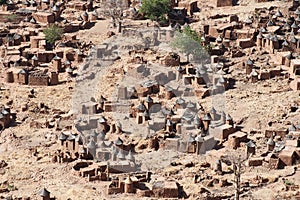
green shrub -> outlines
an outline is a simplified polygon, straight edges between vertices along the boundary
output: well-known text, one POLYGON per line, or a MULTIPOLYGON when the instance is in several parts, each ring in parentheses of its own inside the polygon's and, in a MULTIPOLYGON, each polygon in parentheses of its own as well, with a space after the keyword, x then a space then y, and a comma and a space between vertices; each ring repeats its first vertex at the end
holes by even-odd
POLYGON ((143 0, 142 3, 142 5, 139 11, 140 13, 144 14, 145 17, 148 18, 153 21, 162 21, 166 20, 165 15, 169 13, 171 9, 171 4, 170 0, 143 0))
POLYGON ((63 32, 63 29, 58 26, 54 24, 53 24, 48 28, 44 29, 43 32, 45 34, 45 38, 47 42, 53 45, 55 44, 55 41, 60 40, 62 36, 63 32))

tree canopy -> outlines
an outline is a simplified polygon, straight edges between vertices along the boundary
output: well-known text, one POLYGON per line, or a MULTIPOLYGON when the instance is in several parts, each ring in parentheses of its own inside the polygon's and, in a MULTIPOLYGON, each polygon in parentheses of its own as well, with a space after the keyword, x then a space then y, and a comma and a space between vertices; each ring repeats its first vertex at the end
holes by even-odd
POLYGON ((53 45, 55 42, 56 41, 61 39, 63 33, 63 29, 58 26, 54 24, 51 24, 53 25, 49 25, 51 26, 43 30, 43 32, 45 35, 45 37, 46 41, 53 45))
POLYGON ((162 21, 166 20, 166 19, 165 15, 169 13, 171 9, 171 1, 169 0, 143 0, 142 3, 142 5, 139 11, 140 13, 144 14, 145 17, 148 18, 153 21, 162 21))
POLYGON ((172 41, 171 46, 174 48, 178 49, 187 56, 187 60, 189 61, 189 56, 192 55, 194 60, 197 61, 205 61, 209 56, 210 46, 206 45, 203 45, 203 42, 200 36, 196 31, 191 29, 189 26, 185 26, 182 31, 176 31, 174 40, 172 41))

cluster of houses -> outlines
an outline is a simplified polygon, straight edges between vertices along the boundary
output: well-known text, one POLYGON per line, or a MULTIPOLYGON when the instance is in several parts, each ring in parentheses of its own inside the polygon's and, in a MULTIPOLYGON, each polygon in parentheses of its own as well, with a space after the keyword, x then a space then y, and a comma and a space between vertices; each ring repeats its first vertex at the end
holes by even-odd
MULTIPOLYGON (((119 137, 116 141, 106 141, 98 140, 98 136, 102 138, 105 133, 112 132, 119 135, 126 131, 119 122, 111 122, 110 126, 102 115, 119 111, 117 107, 123 107, 128 106, 126 115, 138 126, 147 128, 148 147, 156 150, 160 148, 187 153, 204 154, 215 147, 218 141, 227 145, 227 148, 237 149, 241 147, 245 148, 249 167, 264 165, 272 169, 276 169, 296 164, 299 159, 299 137, 296 127, 293 132, 287 131, 283 136, 275 130, 271 132, 266 130, 265 140, 265 154, 261 155, 257 153, 256 142, 248 138, 246 133, 238 131, 231 116, 223 111, 212 108, 209 112, 204 110, 196 101, 191 100, 190 96, 204 97, 209 95, 222 94, 229 86, 225 63, 219 62, 220 52, 213 49, 212 63, 194 67, 193 64, 181 65, 179 55, 172 53, 159 58, 159 66, 165 66, 162 70, 152 71, 158 63, 150 63, 143 56, 143 51, 131 51, 131 57, 124 71, 125 82, 129 79, 138 80, 135 85, 121 85, 117 90, 117 99, 131 101, 129 105, 122 105, 118 102, 110 101, 101 96, 97 102, 87 102, 82 105, 81 114, 90 116, 86 122, 79 121, 77 129, 81 133, 91 128, 99 128, 104 132, 83 134, 86 140, 83 144, 94 159, 98 160, 99 164, 90 164, 77 171, 83 177, 86 171, 91 172, 89 180, 96 180, 92 177, 97 177, 101 180, 110 180, 107 171, 113 173, 116 166, 112 167, 115 161, 113 155, 101 156, 103 149, 108 148, 114 153, 116 148, 110 146, 118 143, 124 145, 119 137), (174 86, 175 81, 181 81, 183 87, 174 86), (97 150, 89 150, 89 146, 93 148, 97 146, 97 150), (188 87, 193 88, 188 91, 183 89, 188 87), (107 160, 111 160, 108 165, 107 160), (100 164, 103 160, 105 164, 100 164), (143 81, 146 76, 147 80, 143 81)), ((123 170, 123 177, 112 181, 107 193, 140 193, 140 182, 123 170)), ((263 79, 263 74, 255 71, 255 61, 248 58, 243 65, 246 69, 246 74, 251 76, 250 81, 255 82, 263 79), (252 76, 256 72, 257 77, 252 76)), ((172 36, 172 31, 168 29, 156 31, 157 41, 166 40, 172 36)), ((129 159, 135 150, 134 145, 124 151, 118 152, 116 158, 120 163, 119 157, 129 159)), ((269 68, 269 78, 282 75, 282 71, 275 68, 269 68)), ((224 48, 224 41, 220 32, 215 41, 224 48)), ((98 53, 102 55, 105 49, 100 49, 98 53)), ((147 194, 143 192, 144 196, 152 194, 148 190, 147 194)), ((129 34, 125 28, 123 34, 129 34)), ((205 37, 210 40, 211 35, 205 37)), ((127 172, 131 169, 125 167, 127 172)))
POLYGON ((290 87, 294 90, 299 90, 298 63, 299 63, 298 58, 299 49, 298 34, 299 24, 298 20, 299 16, 299 2, 294 0, 292 6, 284 8, 274 8, 270 9, 262 8, 258 8, 244 20, 240 20, 237 15, 214 16, 220 21, 214 24, 209 22, 199 27, 201 33, 207 42, 208 40, 213 46, 212 55, 221 56, 226 54, 233 59, 245 57, 247 50, 252 49, 258 50, 251 55, 243 62, 241 67, 245 69, 246 77, 250 82, 254 83, 260 80, 264 80, 276 77, 280 77, 293 79, 291 82, 290 87), (263 52, 267 52, 268 58, 263 58, 263 52), (215 48, 217 47, 218 51, 215 48))
POLYGON ((248 166, 264 166, 270 169, 281 169, 287 166, 291 166, 295 165, 299 163, 300 157, 300 149, 299 128, 297 128, 293 125, 287 129, 265 130, 264 135, 261 139, 262 141, 257 140, 249 139, 246 133, 238 131, 228 136, 227 141, 227 147, 234 149, 245 148, 246 150, 245 155, 248 159, 248 166), (260 150, 257 153, 257 147, 260 150))
MULTIPOLYGON (((178 184, 174 181, 163 180, 157 181, 146 187, 144 182, 131 175, 140 169, 136 163, 133 155, 140 152, 136 143, 129 142, 128 138, 124 138, 124 133, 133 132, 130 128, 110 117, 105 117, 121 110, 125 110, 122 114, 129 117, 129 120, 147 132, 147 149, 157 150, 161 148, 165 150, 177 151, 199 155, 204 154, 215 147, 217 140, 223 140, 236 130, 231 115, 212 109, 207 113, 196 100, 195 96, 221 94, 228 88, 226 73, 222 69, 222 64, 218 63, 209 64, 197 67, 192 64, 181 66, 179 55, 171 53, 160 58, 159 63, 148 63, 141 52, 131 51, 129 58, 129 65, 124 71, 124 82, 117 88, 116 97, 121 101, 116 101, 100 96, 97 101, 93 98, 88 102, 82 102, 78 113, 81 117, 75 124, 71 132, 60 133, 59 140, 61 147, 55 156, 54 161, 65 162, 75 161, 76 163, 73 168, 75 173, 90 180, 112 181, 108 189, 108 194, 117 193, 136 193, 142 196, 149 196, 171 198, 178 198, 178 184), (135 85, 126 85, 136 79, 135 85), (124 177, 113 178, 119 173, 124 177), (121 104, 123 101, 129 101, 130 103, 121 104), (208 88, 206 82, 211 82, 208 88)), ((106 54, 105 50, 110 51, 106 48, 100 48, 96 56, 102 56, 106 54)))
MULTIPOLYGON (((123 141, 120 137, 113 141, 107 140, 107 135, 118 135, 123 131, 119 123, 108 123, 106 119, 102 116, 98 116, 94 118, 91 117, 90 122, 80 123, 76 124, 72 131, 64 131, 59 135, 58 139, 60 146, 53 158, 53 162, 72 162, 73 168, 73 174, 84 178, 88 181, 110 181, 109 187, 107 189, 107 194, 126 193, 134 193, 140 196, 151 197, 170 198, 174 198, 178 197, 178 186, 176 181, 151 179, 151 172, 143 172, 139 170, 139 166, 135 161, 135 147, 133 143, 123 141)), ((154 148, 152 142, 149 141, 148 148, 154 148)))
POLYGON ((25 1, 21 3, 17 2, 11 1, 6 5, 2 5, 2 15, 9 17, 10 15, 17 16, 7 23, 1 28, 1 34, 0 38, 1 44, 1 64, 5 70, 5 81, 8 83, 16 83, 37 86, 41 86, 56 85, 60 83, 59 78, 60 73, 65 72, 71 76, 79 63, 83 61, 90 44, 82 44, 76 37, 75 32, 81 29, 86 29, 91 27, 98 18, 97 14, 93 10, 93 1, 83 2, 64 2, 49 1, 25 1), (54 23, 59 28, 61 32, 58 39, 54 44, 47 40, 43 30, 53 27, 54 23), (74 13, 78 14, 78 17, 74 19, 74 13))
MULTIPOLYGON (((110 181, 106 194, 127 193, 134 193, 140 196, 159 198, 177 198, 179 194, 179 184, 174 180, 156 177, 149 172, 141 172, 135 159, 136 153, 143 153, 142 149, 178 151, 184 153, 202 155, 214 149, 219 143, 230 149, 246 148, 248 166, 265 166, 271 169, 277 169, 300 163, 300 125, 292 125, 288 130, 266 130, 263 138, 265 146, 257 148, 256 141, 249 139, 247 133, 239 131, 231 116, 221 108, 204 109, 196 99, 217 95, 221 96, 230 86, 228 64, 222 57, 226 55, 232 59, 243 57, 247 49, 255 48, 260 52, 265 51, 271 58, 267 60, 256 56, 247 57, 241 65, 245 72, 245 77, 253 83, 279 76, 292 79, 290 87, 294 90, 300 90, 300 62, 299 58, 300 6, 299 1, 294 1, 290 8, 257 9, 253 15, 242 21, 237 15, 217 16, 219 23, 214 24, 204 24, 198 31, 202 34, 204 43, 212 46, 210 61, 199 65, 182 63, 178 54, 157 55, 157 62, 148 62, 143 50, 129 51, 130 58, 123 72, 124 83, 117 88, 116 94, 117 100, 105 98, 101 95, 97 101, 83 102, 80 109, 81 118, 75 121, 72 129, 62 131, 58 137, 59 146, 52 160, 59 163, 73 162, 73 173, 90 181, 110 181), (139 147, 137 143, 129 140, 123 133, 131 133, 130 127, 110 117, 115 111, 120 117, 123 113, 129 121, 146 133, 147 147, 139 147), (126 110, 119 115, 120 110, 126 110), (128 100, 126 104, 121 103, 128 100)), ((97 13, 93 11, 93 1, 54 2, 50 0, 33 1, 18 4, 11 1, 1 8, 7 12, 14 12, 25 17, 20 24, 9 24, 0 34, 2 45, 2 58, 1 62, 6 70, 5 79, 7 83, 14 83, 43 86, 59 84, 59 73, 67 72, 71 77, 77 63, 82 62, 85 55, 82 47, 78 47, 78 41, 75 34, 71 33, 81 29, 90 28, 97 17, 97 13), (51 24, 57 22, 64 32, 63 38, 51 49, 42 32, 51 24), (70 15, 71 11, 76 12, 78 16, 70 15)), ((155 39, 146 47, 156 46, 157 42, 168 41, 174 36, 174 27, 154 29, 152 33, 155 39)), ((174 10, 184 11, 186 17, 200 10, 197 1, 173 1, 174 10)), ((10 109, 2 108, 0 115, 0 125, 6 128, 11 121, 10 109)), ((214 7, 233 6, 235 2, 231 0, 213 0, 214 7)), ((112 49, 101 48, 97 49, 97 59, 105 59, 104 55, 112 55, 112 49)), ((44 188, 39 195, 44 199, 50 199, 50 193, 44 188)), ((123 29, 122 37, 136 34, 135 30, 123 29)), ((218 171, 222 170, 220 157, 217 153, 218 171)), ((122 46, 131 50, 129 46, 122 46)))
MULTIPOLYGON (((245 78, 252 83, 278 77, 290 79, 290 88, 296 91, 299 90, 299 35, 299 30, 300 5, 298 1, 292 1, 290 6, 281 8, 271 7, 270 9, 264 8, 258 8, 244 20, 240 20, 237 15, 215 15, 213 19, 219 19, 215 24, 209 21, 201 26, 195 28, 202 34, 205 41, 212 45, 212 60, 219 60, 226 55, 229 60, 234 60, 246 58, 241 64, 240 68, 245 71, 245 78), (251 50, 250 56, 244 56, 251 50)), ((260 153, 255 152, 257 145, 255 141, 248 138, 248 134, 240 131, 223 131, 223 134, 219 134, 214 138, 219 138, 220 141, 226 141, 227 147, 232 149, 245 148, 249 166, 265 166, 272 169, 276 169, 294 165, 299 163, 300 158, 299 153, 300 147, 299 130, 295 124, 290 127, 282 130, 265 130, 264 139, 264 146, 259 145, 260 153)), ((223 62, 224 68, 229 67, 233 63, 223 62)), ((228 1, 231 3, 223 6, 231 6, 232 1, 228 1)), ((211 135, 215 131, 211 128, 211 135)), ((216 157, 220 158, 218 154, 216 151, 216 157)), ((222 1, 226 4, 227 1, 222 1)))

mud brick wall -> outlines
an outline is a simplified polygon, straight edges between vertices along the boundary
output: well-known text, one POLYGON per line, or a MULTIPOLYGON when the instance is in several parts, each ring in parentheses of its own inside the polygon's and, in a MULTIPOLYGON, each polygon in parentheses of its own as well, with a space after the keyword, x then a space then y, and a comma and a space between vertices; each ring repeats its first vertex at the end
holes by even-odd
POLYGON ((270 72, 266 71, 264 71, 260 73, 260 80, 265 80, 270 79, 270 72))
POLYGON ((248 161, 248 165, 251 166, 261 166, 263 162, 263 158, 252 158, 254 159, 249 159, 248 161))
POLYGON ((287 130, 265 130, 265 137, 270 138, 274 132, 275 134, 275 136, 280 136, 281 138, 285 138, 286 134, 287 134, 287 130))
POLYGON ((241 39, 237 40, 238 46, 242 48, 242 49, 249 48, 253 46, 254 46, 254 44, 253 40, 249 38, 250 39, 241 39))
POLYGON ((214 0, 214 5, 217 7, 229 6, 233 6, 233 0, 214 0))
POLYGON ((272 169, 278 169, 279 163, 279 159, 275 158, 270 158, 269 163, 269 168, 272 169))
POLYGON ((48 86, 49 82, 49 77, 47 76, 41 76, 29 75, 29 79, 28 84, 31 85, 46 86, 48 86))
POLYGON ((295 91, 300 90, 300 80, 298 78, 294 79, 290 84, 290 87, 295 91))
POLYGON ((113 194, 121 193, 121 188, 109 188, 108 187, 107 192, 108 195, 113 194))

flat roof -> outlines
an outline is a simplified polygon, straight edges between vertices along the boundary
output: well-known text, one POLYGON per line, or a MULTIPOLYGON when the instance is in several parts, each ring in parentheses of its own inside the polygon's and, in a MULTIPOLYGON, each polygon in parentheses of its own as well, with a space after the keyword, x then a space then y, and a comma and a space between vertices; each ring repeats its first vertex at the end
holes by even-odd
POLYGON ((43 12, 39 11, 33 14, 34 15, 45 16, 49 16, 53 15, 53 13, 47 12, 43 12))
POLYGON ((291 63, 298 65, 300 65, 300 59, 293 59, 292 58, 291 63))

